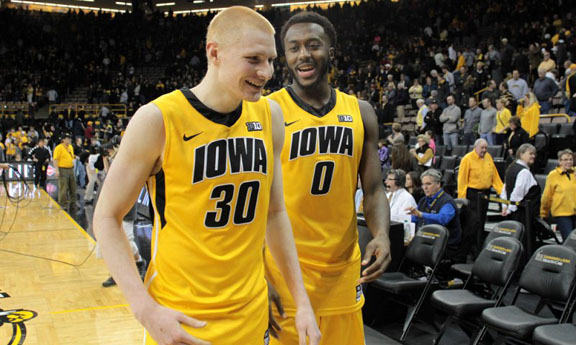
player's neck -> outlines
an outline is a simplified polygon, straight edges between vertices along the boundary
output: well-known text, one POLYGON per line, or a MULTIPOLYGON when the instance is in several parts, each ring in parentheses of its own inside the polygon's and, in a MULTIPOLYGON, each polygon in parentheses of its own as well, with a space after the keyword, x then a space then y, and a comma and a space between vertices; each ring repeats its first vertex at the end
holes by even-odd
POLYGON ((304 88, 297 83, 292 83, 291 86, 292 89, 300 99, 309 105, 317 109, 319 109, 329 103, 331 96, 331 87, 329 83, 325 80, 318 83, 312 86, 304 88))
POLYGON ((238 107, 242 100, 232 96, 217 85, 214 80, 207 75, 198 85, 191 89, 191 90, 200 101, 209 108, 217 112, 224 114, 232 113, 238 107))

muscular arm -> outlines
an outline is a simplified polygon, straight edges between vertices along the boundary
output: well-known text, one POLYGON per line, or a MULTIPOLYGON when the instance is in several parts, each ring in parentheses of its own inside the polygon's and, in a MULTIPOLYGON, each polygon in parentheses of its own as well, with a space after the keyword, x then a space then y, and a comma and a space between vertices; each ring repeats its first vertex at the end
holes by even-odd
POLYGON ((129 124, 117 155, 107 175, 94 215, 94 232, 102 250, 102 254, 114 279, 118 284, 129 304, 135 316, 143 325, 157 342, 168 344, 200 344, 204 345, 209 343, 193 338, 180 327, 180 323, 185 323, 193 327, 202 327, 204 324, 178 312, 160 306, 151 297, 144 286, 139 275, 125 234, 122 228, 122 220, 134 204, 147 178, 153 174, 162 154, 165 142, 164 123, 159 109, 154 104, 148 104, 138 110, 129 124))
POLYGON ((300 336, 300 344, 307 334, 310 338, 310 345, 318 344, 320 337, 320 332, 317 327, 312 308, 304 286, 291 226, 285 206, 283 192, 282 170, 280 157, 284 141, 284 123, 281 109, 276 102, 269 100, 272 114, 272 121, 274 149, 274 173, 271 191, 266 234, 266 242, 275 261, 286 282, 297 308, 296 323, 300 336))
POLYGON ((363 150, 359 170, 364 196, 364 213, 367 224, 374 238, 367 246, 365 255, 361 265, 368 265, 370 259, 374 254, 376 257, 376 261, 362 272, 362 276, 361 283, 372 281, 376 279, 384 272, 390 261, 390 243, 389 239, 390 217, 390 207, 383 188, 381 169, 377 152, 378 133, 375 114, 370 104, 364 101, 359 101, 359 105, 365 132, 364 137, 363 150))

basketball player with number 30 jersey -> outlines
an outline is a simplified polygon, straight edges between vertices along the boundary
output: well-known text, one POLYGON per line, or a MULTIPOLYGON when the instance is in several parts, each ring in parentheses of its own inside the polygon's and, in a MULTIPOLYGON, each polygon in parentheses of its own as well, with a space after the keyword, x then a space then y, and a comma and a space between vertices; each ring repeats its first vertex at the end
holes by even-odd
MULTIPOLYGON (((315 312, 322 335, 321 345, 358 345, 364 343, 363 325, 361 311, 364 300, 360 284, 376 279, 384 270, 389 261, 389 206, 384 193, 377 151, 377 126, 374 111, 369 104, 330 87, 327 74, 336 36, 333 26, 325 17, 311 12, 302 12, 289 19, 282 29, 281 38, 289 71, 294 79, 291 85, 268 96, 279 104, 284 114, 285 128, 285 143, 281 157, 283 170, 286 207, 292 224, 305 286, 315 312), (374 237, 367 248, 363 264, 367 266, 371 256, 376 256, 376 261, 362 272, 354 198, 359 173, 364 187, 366 218, 374 237)), ((268 280, 277 292, 287 317, 283 318, 275 311, 275 318, 281 330, 271 344, 298 345, 298 337, 294 324, 295 306, 268 249, 265 253, 268 280)))
POLYGON ((270 338, 268 331, 268 296, 262 252, 265 240, 281 270, 298 309, 299 337, 308 338, 311 345, 317 345, 321 336, 303 284, 289 220, 284 206, 280 154, 284 140, 282 112, 275 102, 261 98, 261 90, 273 74, 273 61, 276 56, 274 29, 263 16, 246 7, 232 7, 216 15, 208 28, 206 50, 209 70, 201 83, 194 88, 177 90, 163 96, 138 110, 131 121, 103 188, 94 218, 94 227, 104 258, 136 317, 146 329, 145 344, 237 345, 242 344, 268 345, 270 338), (144 286, 138 276, 120 225, 121 219, 133 203, 145 181, 149 190, 154 210, 151 260, 144 286))

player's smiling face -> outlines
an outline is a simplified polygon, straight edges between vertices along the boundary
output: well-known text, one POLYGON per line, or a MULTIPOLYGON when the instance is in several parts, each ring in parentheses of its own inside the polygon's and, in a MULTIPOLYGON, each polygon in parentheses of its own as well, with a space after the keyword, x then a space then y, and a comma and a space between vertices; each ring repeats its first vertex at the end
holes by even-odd
POLYGON ((295 83, 302 88, 309 88, 314 86, 323 81, 327 74, 330 64, 330 57, 332 53, 332 48, 330 48, 330 41, 322 26, 315 23, 298 23, 291 26, 287 31, 284 40, 284 44, 287 67, 295 83))
POLYGON ((273 76, 273 62, 276 57, 276 50, 274 37, 272 34, 262 31, 255 30, 243 35, 238 41, 228 46, 223 48, 220 54, 221 60, 221 64, 219 73, 222 84, 229 89, 230 93, 240 99, 248 101, 258 101, 261 95, 261 91, 267 82, 273 76))

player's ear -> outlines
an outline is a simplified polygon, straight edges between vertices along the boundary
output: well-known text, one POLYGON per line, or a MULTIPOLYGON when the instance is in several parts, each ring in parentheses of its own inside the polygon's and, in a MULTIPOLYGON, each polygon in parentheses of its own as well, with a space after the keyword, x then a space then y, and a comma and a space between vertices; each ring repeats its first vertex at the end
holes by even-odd
POLYGON ((208 64, 212 63, 216 64, 220 61, 219 56, 220 50, 219 52, 219 47, 218 43, 214 42, 208 42, 206 45, 206 53, 208 64))

